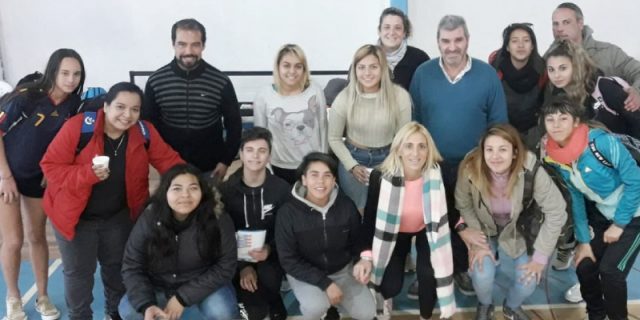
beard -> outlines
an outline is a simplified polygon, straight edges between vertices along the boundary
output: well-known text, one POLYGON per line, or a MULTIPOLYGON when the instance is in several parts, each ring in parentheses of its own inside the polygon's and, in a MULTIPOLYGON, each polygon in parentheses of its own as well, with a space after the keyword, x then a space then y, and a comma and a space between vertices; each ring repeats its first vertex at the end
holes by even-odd
POLYGON ((191 70, 196 68, 199 64, 201 60, 201 58, 197 56, 193 55, 181 55, 177 60, 178 65, 182 68, 186 70, 191 70), (188 58, 193 58, 188 60, 187 61, 188 58))

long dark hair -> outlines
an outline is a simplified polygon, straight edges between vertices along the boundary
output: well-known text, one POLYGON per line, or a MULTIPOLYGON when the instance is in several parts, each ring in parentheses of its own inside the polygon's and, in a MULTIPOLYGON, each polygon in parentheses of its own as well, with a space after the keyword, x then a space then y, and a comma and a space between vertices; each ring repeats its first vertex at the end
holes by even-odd
POLYGON ((25 89, 30 98, 36 99, 47 95, 49 92, 55 85, 56 78, 58 74, 61 62, 65 58, 73 58, 79 62, 81 69, 81 78, 77 88, 71 94, 81 95, 83 88, 86 75, 84 64, 82 58, 75 50, 66 48, 61 48, 52 53, 48 61, 43 75, 38 80, 31 82, 26 82, 19 85, 9 94, 2 98, 2 102, 8 101, 16 96, 25 89))
POLYGON ((189 174, 197 177, 202 194, 202 199, 191 215, 196 215, 193 222, 196 226, 197 230, 196 238, 198 251, 203 260, 213 261, 220 253, 221 233, 218 222, 218 217, 222 210, 220 196, 201 176, 201 171, 189 164, 180 164, 173 167, 162 176, 159 186, 149 200, 148 205, 157 217, 157 223, 154 222, 152 235, 147 244, 147 253, 152 265, 159 262, 165 257, 175 254, 177 249, 174 239, 176 234, 173 228, 173 213, 168 203, 166 194, 173 180, 178 176, 184 174, 189 174))

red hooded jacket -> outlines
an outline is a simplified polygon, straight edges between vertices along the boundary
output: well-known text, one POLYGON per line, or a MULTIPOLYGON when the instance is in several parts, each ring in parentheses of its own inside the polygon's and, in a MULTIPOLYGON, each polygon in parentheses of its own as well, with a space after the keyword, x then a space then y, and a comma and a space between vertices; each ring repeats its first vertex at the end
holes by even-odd
MULTIPOLYGON (((87 204, 94 185, 100 181, 92 169, 92 160, 95 155, 104 155, 104 112, 99 110, 93 135, 87 145, 76 155, 76 151, 80 138, 84 115, 80 114, 69 119, 63 126, 48 148, 40 164, 47 182, 43 203, 44 210, 54 226, 66 239, 71 240, 75 235, 75 228, 87 204)), ((128 140, 126 153, 125 177, 127 201, 131 219, 135 221, 149 195, 149 163, 162 174, 175 165, 184 162, 177 153, 170 146, 166 144, 152 124, 145 122, 149 132, 149 144, 148 149, 144 147, 145 139, 136 123, 128 129, 128 140)))

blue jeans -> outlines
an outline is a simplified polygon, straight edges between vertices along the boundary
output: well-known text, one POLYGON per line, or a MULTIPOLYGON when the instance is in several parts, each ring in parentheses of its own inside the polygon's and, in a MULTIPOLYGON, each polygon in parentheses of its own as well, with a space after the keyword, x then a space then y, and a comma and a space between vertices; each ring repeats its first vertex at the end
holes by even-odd
MULTIPOLYGON (((530 281, 527 285, 520 281, 525 273, 519 267, 529 262, 530 259, 526 252, 514 259, 508 256, 504 251, 500 253, 500 260, 504 262, 507 259, 512 259, 515 268, 513 282, 511 286, 507 289, 506 298, 506 305, 513 309, 520 307, 526 298, 528 298, 535 290, 537 285, 535 281, 530 281)), ((497 267, 489 257, 484 257, 482 264, 482 271, 479 270, 478 262, 475 262, 473 269, 469 271, 476 294, 480 303, 484 305, 492 304, 492 294, 494 285, 494 281, 497 267)), ((497 243, 497 237, 492 237, 490 240, 492 251, 495 257, 498 246, 497 243)), ((501 265, 505 265, 503 262, 501 265)))
MULTIPOLYGON (((190 306, 185 309, 181 318, 184 319, 230 320, 238 317, 238 312, 236 295, 232 285, 228 284, 220 288, 208 296, 201 302, 197 305, 190 306)), ((144 319, 144 315, 135 310, 128 300, 128 296, 125 295, 120 302, 119 309, 119 313, 123 320, 140 320, 144 319)), ((163 291, 156 291, 156 302, 158 307, 163 308, 167 304, 168 300, 163 291)))
MULTIPOLYGON (((339 176, 339 186, 344 192, 356 205, 357 209, 363 209, 366 203, 366 201, 368 186, 361 183, 340 163, 338 172, 339 176)), ((368 168, 374 168, 382 163, 389 153, 389 147, 365 149, 358 148, 345 141, 345 147, 349 150, 351 155, 359 164, 368 168)))

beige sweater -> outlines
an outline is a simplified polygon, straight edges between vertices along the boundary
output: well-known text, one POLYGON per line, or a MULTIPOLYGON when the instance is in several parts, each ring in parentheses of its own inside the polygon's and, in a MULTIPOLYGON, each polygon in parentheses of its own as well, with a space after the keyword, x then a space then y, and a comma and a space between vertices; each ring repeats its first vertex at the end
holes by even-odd
POLYGON ((407 91, 397 85, 393 85, 396 92, 396 101, 399 114, 396 120, 388 116, 382 105, 377 104, 377 94, 361 94, 354 107, 354 122, 347 123, 352 107, 347 102, 347 90, 343 90, 336 98, 329 112, 328 140, 330 147, 348 171, 358 164, 344 144, 343 135, 346 131, 346 137, 358 145, 376 148, 389 145, 397 131, 405 124, 411 121, 411 98, 407 91))

